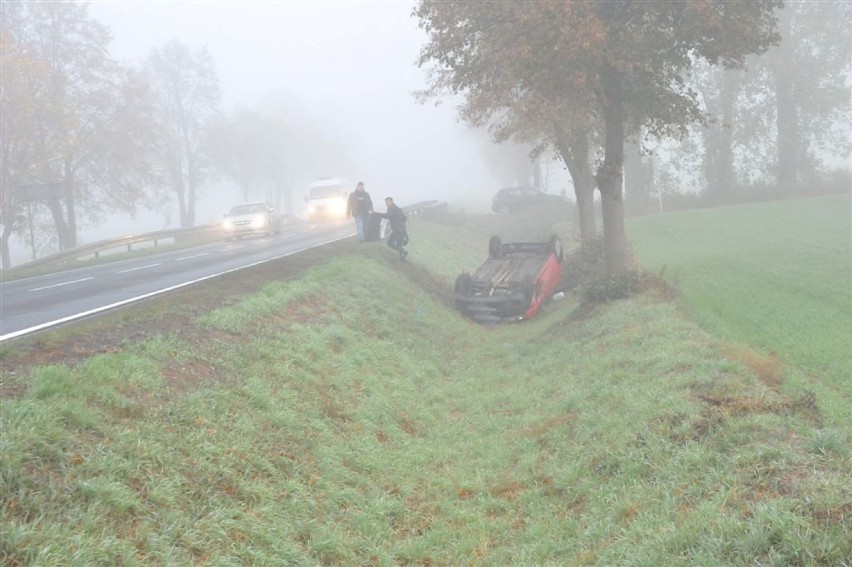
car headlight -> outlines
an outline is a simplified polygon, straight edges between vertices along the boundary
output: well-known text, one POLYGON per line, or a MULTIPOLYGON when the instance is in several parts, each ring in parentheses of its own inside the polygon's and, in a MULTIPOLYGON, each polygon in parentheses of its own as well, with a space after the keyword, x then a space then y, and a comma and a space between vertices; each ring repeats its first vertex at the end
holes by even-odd
POLYGON ((257 228, 262 228, 266 226, 268 221, 265 215, 258 215, 253 218, 251 223, 252 227, 257 228))
POLYGON ((342 199, 338 199, 333 202, 331 206, 334 214, 337 215, 343 215, 346 211, 346 202, 342 199))
POLYGON ((227 219, 223 221, 223 229, 227 231, 230 231, 234 229, 234 225, 232 220, 228 219, 227 219))

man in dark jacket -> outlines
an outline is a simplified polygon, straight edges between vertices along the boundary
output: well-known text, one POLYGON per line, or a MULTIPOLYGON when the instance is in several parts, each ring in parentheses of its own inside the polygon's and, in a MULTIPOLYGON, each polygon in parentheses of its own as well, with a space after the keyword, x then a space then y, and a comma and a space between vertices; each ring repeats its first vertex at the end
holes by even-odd
POLYGON ((373 211, 373 205, 370 195, 365 190, 363 182, 358 182, 355 192, 350 193, 347 204, 346 218, 354 217, 356 224, 358 238, 360 242, 365 242, 365 223, 369 216, 373 211))
POLYGON ((408 238, 406 225, 407 217, 401 208, 393 202, 393 198, 387 197, 385 200, 388 212, 380 215, 389 220, 392 232, 387 241, 387 245, 399 252, 401 260, 404 261, 408 253, 403 247, 408 243, 408 238))

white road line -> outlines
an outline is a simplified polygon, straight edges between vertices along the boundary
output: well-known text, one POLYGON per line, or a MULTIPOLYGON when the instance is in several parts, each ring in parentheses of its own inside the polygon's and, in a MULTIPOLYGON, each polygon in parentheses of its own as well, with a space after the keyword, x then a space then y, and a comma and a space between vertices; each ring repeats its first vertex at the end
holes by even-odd
POLYGON ((115 273, 125 273, 140 270, 149 268, 161 265, 163 263, 157 262, 159 263, 155 263, 143 266, 118 271, 115 273))
POLYGON ((76 280, 68 281, 56 284, 35 288, 28 290, 29 292, 33 292, 62 286, 81 282, 89 280, 94 279, 94 277, 89 277, 76 280))
MULTIPOLYGON (((144 299, 162 294, 230 273, 289 256, 304 251, 312 247, 307 246, 277 256, 213 274, 131 298, 48 322, 5 334, 0 336, 0 342, 18 337, 37 331, 112 309, 144 299)), ((332 238, 316 245, 317 247, 353 237, 354 233, 345 236, 332 238)))
POLYGON ((179 258, 176 259, 176 261, 181 261, 185 260, 199 257, 204 256, 210 254, 207 252, 203 253, 179 258))

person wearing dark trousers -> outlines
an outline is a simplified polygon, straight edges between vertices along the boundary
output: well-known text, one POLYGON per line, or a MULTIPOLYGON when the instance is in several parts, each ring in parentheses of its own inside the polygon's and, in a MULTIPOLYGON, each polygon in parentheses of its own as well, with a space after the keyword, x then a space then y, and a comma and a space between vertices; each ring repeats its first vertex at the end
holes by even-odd
POLYGON ((384 200, 387 207, 387 212, 383 214, 378 212, 382 217, 388 219, 391 227, 391 233, 387 242, 388 246, 399 252, 400 258, 403 262, 408 254, 404 247, 409 242, 406 225, 407 217, 401 208, 395 204, 392 197, 388 197, 384 200))
POLYGON ((369 216, 373 211, 373 205, 370 195, 365 190, 363 182, 358 182, 355 191, 350 193, 347 204, 346 218, 354 217, 356 225, 357 233, 359 242, 365 242, 365 224, 369 216))

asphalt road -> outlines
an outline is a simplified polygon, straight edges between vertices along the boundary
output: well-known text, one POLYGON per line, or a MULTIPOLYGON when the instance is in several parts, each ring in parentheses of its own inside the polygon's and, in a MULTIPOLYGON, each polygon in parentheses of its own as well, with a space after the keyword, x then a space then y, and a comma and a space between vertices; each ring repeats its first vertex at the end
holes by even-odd
POLYGON ((354 236, 354 225, 351 221, 325 225, 299 224, 290 228, 284 227, 280 235, 214 243, 82 268, 0 283, 0 344, 4 341, 110 310, 145 298, 164 293, 223 274, 296 253, 311 248, 354 236))

